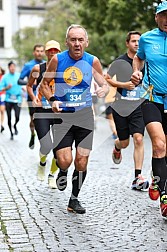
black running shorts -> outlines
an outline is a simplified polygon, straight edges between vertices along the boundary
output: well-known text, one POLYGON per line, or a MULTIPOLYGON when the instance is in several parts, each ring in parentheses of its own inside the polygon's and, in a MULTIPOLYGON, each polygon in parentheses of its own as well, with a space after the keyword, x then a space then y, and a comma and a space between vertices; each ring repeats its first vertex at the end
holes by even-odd
POLYGON ((121 141, 129 139, 130 135, 132 135, 136 133, 140 133, 140 134, 144 135, 144 128, 145 130, 144 123, 141 108, 139 105, 129 116, 124 117, 120 115, 114 110, 113 111, 113 115, 116 127, 117 133, 118 136, 121 141))
POLYGON ((167 113, 164 113, 164 105, 159 103, 151 102, 147 100, 145 100, 142 104, 141 108, 142 108, 143 117, 145 125, 146 125, 151 122, 160 122, 162 125, 165 135, 167 135, 167 113))
POLYGON ((91 150, 92 148, 93 139, 94 123, 94 119, 93 112, 91 107, 87 108, 85 108, 76 112, 72 113, 62 113, 56 114, 55 112, 55 118, 61 118, 63 123, 59 125, 55 124, 53 126, 53 134, 54 146, 55 150, 58 150, 67 147, 71 147, 71 149, 73 144, 75 141, 75 147, 79 146, 80 147, 91 150))
POLYGON ((113 113, 112 104, 114 103, 107 103, 105 104, 106 108, 105 112, 106 116, 112 114, 113 113))

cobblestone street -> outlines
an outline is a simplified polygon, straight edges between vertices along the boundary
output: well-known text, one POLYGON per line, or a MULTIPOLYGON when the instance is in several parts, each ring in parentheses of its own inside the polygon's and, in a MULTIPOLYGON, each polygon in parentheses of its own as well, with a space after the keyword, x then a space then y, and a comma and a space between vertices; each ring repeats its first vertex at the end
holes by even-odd
MULTIPOLYGON (((87 176, 79 196, 79 200, 86 209, 86 214, 82 215, 68 213, 66 209, 71 192, 71 177, 74 166, 69 167, 68 182, 67 188, 64 192, 48 188, 47 180, 47 176, 50 166, 52 154, 48 156, 46 178, 44 182, 38 181, 36 175, 39 158, 39 144, 36 136, 36 144, 34 150, 29 150, 28 145, 30 136, 28 111, 25 107, 21 112, 21 117, 18 126, 19 133, 11 142, 9 130, 5 121, 5 131, 0 134, 0 252, 79 252, 103 252, 107 251, 112 252, 145 252, 159 251, 163 252, 167 251, 167 222, 161 218, 159 207, 159 201, 151 201, 148 196, 148 192, 138 192, 131 190, 130 186, 134 178, 133 157, 133 145, 131 140, 130 146, 122 152, 123 159, 120 165, 115 165, 112 160, 112 149, 114 144, 109 127, 108 121, 103 117, 98 117, 94 138, 94 147, 90 157, 87 176)), ((150 180, 151 162, 151 148, 150 141, 146 133, 145 136, 145 156, 143 170, 143 175, 150 180)))

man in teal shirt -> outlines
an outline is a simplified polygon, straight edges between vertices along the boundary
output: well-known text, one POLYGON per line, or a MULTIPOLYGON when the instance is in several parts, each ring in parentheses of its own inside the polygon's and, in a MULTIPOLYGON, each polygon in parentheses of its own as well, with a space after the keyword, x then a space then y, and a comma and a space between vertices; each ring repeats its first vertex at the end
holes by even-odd
POLYGON ((158 27, 141 35, 139 42, 139 46, 137 54, 134 58, 133 64, 134 72, 131 78, 132 82, 137 86, 142 78, 141 68, 144 62, 146 62, 145 66, 145 72, 143 80, 143 84, 141 90, 141 97, 146 98, 142 105, 142 109, 144 122, 152 143, 152 167, 153 179, 152 184, 149 190, 149 195, 152 200, 156 200, 160 197, 160 206, 162 217, 167 218, 167 151, 166 147, 167 131, 167 61, 167 1, 163 1, 163 2, 159 4, 156 10, 155 19, 158 27))

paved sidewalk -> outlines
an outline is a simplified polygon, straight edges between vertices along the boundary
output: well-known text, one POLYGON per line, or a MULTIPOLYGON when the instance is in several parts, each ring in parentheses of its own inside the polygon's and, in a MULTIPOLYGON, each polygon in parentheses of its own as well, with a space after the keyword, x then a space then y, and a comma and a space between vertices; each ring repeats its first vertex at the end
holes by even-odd
MULTIPOLYGON (((50 154, 48 158, 46 180, 42 182, 37 181, 36 174, 37 170, 39 145, 36 137, 36 145, 34 150, 28 149, 28 144, 30 136, 28 111, 22 108, 21 117, 18 127, 19 133, 11 142, 9 131, 5 124, 5 130, 0 136, 0 244, 0 252, 68 252, 103 252, 107 251, 112 252, 138 252, 167 251, 167 223, 161 217, 159 210, 159 201, 154 202, 149 199, 147 192, 141 192, 131 191, 130 186, 134 176, 133 161, 133 145, 123 151, 123 159, 121 165, 115 165, 111 158, 111 154, 114 142, 110 135, 110 131, 108 123, 103 117, 98 118, 97 123, 97 128, 95 132, 94 149, 91 154, 88 170, 88 174, 80 194, 79 198, 87 211, 85 215, 80 215, 68 213, 66 209, 71 190, 71 175, 73 170, 73 166, 69 169, 67 189, 63 192, 57 190, 49 189, 47 183, 47 176, 52 155, 50 154)), ((143 174, 150 179, 151 157, 150 142, 146 134, 145 141, 145 156, 143 174)))

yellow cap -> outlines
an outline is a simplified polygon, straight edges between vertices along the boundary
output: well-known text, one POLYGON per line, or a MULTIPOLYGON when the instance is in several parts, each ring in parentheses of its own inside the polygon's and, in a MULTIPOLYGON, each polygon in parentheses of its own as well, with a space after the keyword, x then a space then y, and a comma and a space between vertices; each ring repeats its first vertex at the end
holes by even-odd
POLYGON ((57 50, 61 51, 60 46, 60 45, 57 41, 53 40, 48 41, 45 45, 45 49, 46 51, 52 48, 59 49, 57 50))

